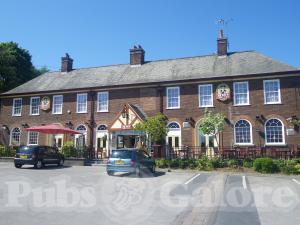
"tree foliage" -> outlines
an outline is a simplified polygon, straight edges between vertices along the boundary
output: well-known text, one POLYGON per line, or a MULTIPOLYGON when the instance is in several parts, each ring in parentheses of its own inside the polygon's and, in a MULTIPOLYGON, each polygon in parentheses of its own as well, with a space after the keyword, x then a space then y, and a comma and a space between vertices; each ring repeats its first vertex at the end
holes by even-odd
MULTIPOLYGON (((224 130, 225 122, 225 116, 221 113, 214 113, 210 111, 207 110, 206 109, 204 118, 200 120, 199 126, 199 130, 205 135, 213 135, 216 137, 218 133, 223 131, 224 130)), ((217 138, 216 139, 217 141, 217 138)))
POLYGON ((134 129, 139 131, 143 131, 149 135, 151 141, 156 142, 162 141, 166 136, 168 131, 167 128, 167 117, 164 115, 160 113, 158 113, 158 114, 152 117, 148 117, 143 123, 139 123, 134 126, 134 129))
POLYGON ((13 42, 7 42, 3 43, 0 43, 0 92, 7 91, 16 87, 34 78, 44 72, 48 71, 45 67, 40 69, 36 69, 33 65, 31 61, 31 56, 27 50, 19 47, 17 43, 13 42))

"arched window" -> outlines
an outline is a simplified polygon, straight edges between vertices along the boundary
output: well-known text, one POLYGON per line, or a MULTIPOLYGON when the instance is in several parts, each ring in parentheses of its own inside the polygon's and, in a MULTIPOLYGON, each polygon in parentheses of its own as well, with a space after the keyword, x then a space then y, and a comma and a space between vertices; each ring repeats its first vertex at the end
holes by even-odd
POLYGON ((16 128, 12 129, 11 133, 11 137, 10 141, 11 143, 9 144, 14 145, 20 145, 20 138, 21 132, 19 128, 16 128))
POLYGON ((85 133, 86 131, 86 127, 83 125, 79 125, 76 130, 82 133, 85 133))
POLYGON ((246 120, 240 120, 236 122, 235 127, 235 143, 238 144, 252 144, 252 128, 250 123, 246 120))
POLYGON ((168 131, 166 139, 167 144, 175 150, 179 148, 181 145, 181 132, 180 125, 176 122, 171 122, 167 125, 168 131))
POLYGON ((274 119, 274 118, 268 120, 265 125, 266 143, 267 144, 284 144, 284 128, 282 122, 278 119, 274 119))
POLYGON ((104 124, 102 124, 98 126, 97 130, 100 131, 106 131, 107 130, 107 126, 104 124))
POLYGON ((177 129, 180 129, 180 127, 178 123, 176 122, 171 122, 168 124, 168 128, 171 129, 175 129, 173 130, 177 129))

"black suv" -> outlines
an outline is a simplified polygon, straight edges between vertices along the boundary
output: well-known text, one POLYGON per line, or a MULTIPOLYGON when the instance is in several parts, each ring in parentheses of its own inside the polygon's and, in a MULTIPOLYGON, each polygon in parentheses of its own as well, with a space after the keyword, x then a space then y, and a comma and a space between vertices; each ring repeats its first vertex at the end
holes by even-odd
POLYGON ((64 162, 64 156, 60 153, 59 152, 57 148, 48 146, 19 146, 16 151, 16 155, 14 159, 14 163, 16 168, 21 168, 23 164, 24 165, 34 165, 35 168, 41 168, 46 164, 55 164, 58 166, 63 166, 64 162))

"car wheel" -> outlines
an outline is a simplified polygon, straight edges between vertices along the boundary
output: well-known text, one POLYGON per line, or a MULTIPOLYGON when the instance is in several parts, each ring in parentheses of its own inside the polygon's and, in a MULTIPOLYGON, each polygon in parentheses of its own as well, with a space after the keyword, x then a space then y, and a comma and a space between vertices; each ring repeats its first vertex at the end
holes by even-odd
POLYGON ((58 165, 56 165, 62 167, 64 164, 64 160, 62 159, 60 159, 58 165))
POLYGON ((140 167, 136 167, 135 172, 135 176, 138 177, 142 177, 142 175, 140 167))
POLYGON ((20 164, 15 164, 16 169, 17 168, 21 168, 23 166, 20 164))
POLYGON ((43 164, 41 160, 38 160, 36 164, 33 166, 37 169, 41 169, 43 166, 43 164))
POLYGON ((107 173, 109 176, 113 176, 114 174, 115 173, 111 171, 107 171, 107 173))

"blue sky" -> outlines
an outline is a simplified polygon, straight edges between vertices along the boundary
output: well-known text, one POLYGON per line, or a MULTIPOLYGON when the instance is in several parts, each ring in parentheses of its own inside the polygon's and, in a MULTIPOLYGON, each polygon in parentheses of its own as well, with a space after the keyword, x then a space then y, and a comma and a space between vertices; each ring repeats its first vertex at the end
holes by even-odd
POLYGON ((216 40, 218 33, 218 27, 215 22, 220 18, 227 20, 233 19, 226 27, 226 34, 229 38, 230 51, 256 50, 276 59, 299 68, 300 64, 300 45, 299 41, 300 33, 299 25, 300 19, 300 1, 259 0, 246 1, 242 0, 152 0, 59 0, 43 1, 29 0, 23 1, 13 0, 1 1, 0 28, 0 42, 7 41, 15 41, 22 47, 28 49, 32 55, 34 65, 38 67, 46 66, 51 70, 58 70, 60 66, 60 59, 67 51, 74 60, 74 67, 78 68, 125 63, 129 63, 129 48, 136 44, 142 45, 146 52, 146 60, 165 59, 210 54, 216 52, 216 40))

